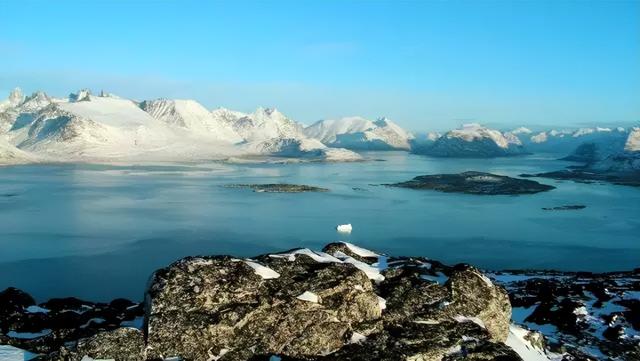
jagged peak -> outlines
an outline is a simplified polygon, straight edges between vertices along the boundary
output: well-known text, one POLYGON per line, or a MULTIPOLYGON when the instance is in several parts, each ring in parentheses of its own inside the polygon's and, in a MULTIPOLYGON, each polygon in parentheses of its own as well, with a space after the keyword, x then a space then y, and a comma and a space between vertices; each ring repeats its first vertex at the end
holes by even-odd
POLYGON ((15 87, 9 94, 8 100, 12 103, 12 104, 17 105, 23 102, 25 98, 25 96, 22 91, 20 87, 15 87))
POLYGON ((75 93, 71 93, 69 96, 69 100, 72 102, 89 101, 90 101, 90 97, 92 93, 90 89, 84 88, 86 89, 82 89, 75 93))

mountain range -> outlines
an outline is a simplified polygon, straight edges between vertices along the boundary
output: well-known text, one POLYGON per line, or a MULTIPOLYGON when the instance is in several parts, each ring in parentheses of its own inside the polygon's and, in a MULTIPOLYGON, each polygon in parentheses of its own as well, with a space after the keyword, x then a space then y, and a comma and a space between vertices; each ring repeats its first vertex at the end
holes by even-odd
POLYGON ((41 91, 26 97, 19 89, 14 89, 5 100, 0 101, 0 165, 41 161, 45 162, 167 161, 223 160, 237 157, 279 157, 309 160, 338 161, 362 160, 362 156, 354 151, 373 150, 401 150, 437 157, 466 157, 479 158, 513 156, 531 153, 554 153, 567 160, 594 164, 605 161, 613 155, 634 154, 639 151, 640 138, 638 128, 583 128, 571 130, 547 130, 535 132, 525 127, 504 131, 488 128, 478 124, 467 124, 442 134, 433 132, 416 136, 386 117, 371 120, 358 116, 321 120, 306 127, 276 109, 259 107, 252 114, 221 108, 210 110, 194 100, 164 99, 137 101, 102 92, 96 95, 84 88, 63 98, 54 98, 41 91))

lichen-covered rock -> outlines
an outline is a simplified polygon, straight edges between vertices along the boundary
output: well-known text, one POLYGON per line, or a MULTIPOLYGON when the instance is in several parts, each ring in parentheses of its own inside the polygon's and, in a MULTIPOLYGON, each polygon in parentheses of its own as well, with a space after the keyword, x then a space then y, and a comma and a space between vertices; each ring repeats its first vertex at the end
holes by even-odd
POLYGON ((381 314, 378 298, 365 274, 349 264, 331 263, 319 263, 304 255, 297 255, 293 261, 284 258, 262 257, 264 265, 226 257, 190 258, 180 261, 154 274, 147 298, 147 342, 150 355, 164 358, 178 356, 188 359, 203 360, 233 350, 249 350, 256 355, 274 353, 295 356, 307 356, 325 354, 335 351, 345 344, 353 325, 379 318, 381 314), (302 297, 305 292, 312 296, 302 297))
POLYGON ((133 328, 119 328, 114 330, 98 333, 88 338, 82 339, 72 344, 68 344, 56 351, 41 358, 48 361, 69 361, 94 360, 135 361, 142 361, 146 359, 144 337, 140 330, 133 328))
POLYGON ((509 331, 511 308, 505 291, 494 284, 477 269, 466 265, 449 266, 424 258, 390 258, 348 243, 328 244, 321 252, 299 249, 247 259, 239 259, 228 256, 188 257, 153 273, 145 297, 142 331, 127 327, 138 323, 141 305, 119 298, 109 303, 93 303, 73 298, 54 299, 36 306, 28 296, 14 290, 5 292, 12 295, 5 304, 11 305, 10 324, 1 326, 14 332, 48 332, 40 337, 25 339, 0 332, 0 342, 42 354, 42 360, 61 361, 78 361, 84 358, 126 360, 157 360, 176 358, 186 361, 233 361, 266 360, 276 356, 283 360, 487 360, 520 360, 517 354, 503 343, 509 331))
POLYGON ((503 344, 490 342, 490 336, 485 329, 474 323, 458 323, 454 321, 444 321, 442 322, 408 322, 397 325, 389 325, 385 330, 367 338, 360 342, 348 345, 337 352, 320 359, 323 360, 378 360, 385 361, 408 360, 435 361, 446 360, 492 360, 517 361, 522 359, 512 350, 503 344))
POLYGON ((476 317, 480 319, 495 341, 505 342, 508 335, 512 309, 507 292, 503 287, 496 285, 476 268, 465 265, 453 271, 446 285, 448 289, 450 302, 442 309, 442 314, 454 318, 458 316, 469 317, 476 317))

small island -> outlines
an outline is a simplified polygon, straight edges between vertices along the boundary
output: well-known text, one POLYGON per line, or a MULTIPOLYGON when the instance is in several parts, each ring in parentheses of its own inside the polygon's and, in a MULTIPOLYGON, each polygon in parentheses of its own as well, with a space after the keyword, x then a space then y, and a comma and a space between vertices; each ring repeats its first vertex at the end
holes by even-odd
POLYGON ((586 206, 584 205, 562 205, 564 206, 547 207, 543 207, 542 210, 551 211, 573 210, 578 210, 586 208, 586 206))
POLYGON ((246 188, 251 189, 255 192, 278 193, 292 193, 315 192, 326 192, 330 189, 306 185, 288 184, 283 183, 281 184, 234 184, 224 186, 230 188, 246 188))
POLYGON ((561 170, 535 174, 522 174, 519 176, 529 178, 534 177, 547 178, 557 180, 568 180, 580 183, 606 182, 618 185, 623 185, 636 187, 640 187, 640 173, 636 172, 623 172, 619 173, 611 172, 604 172, 592 171, 585 168, 578 168, 580 169, 561 170))
POLYGON ((508 195, 531 194, 547 191, 555 189, 555 187, 534 181, 515 178, 483 172, 472 171, 469 171, 458 174, 439 174, 418 176, 409 181, 392 184, 386 184, 389 186, 416 189, 424 189, 433 190, 450 193, 461 193, 483 195, 508 195))

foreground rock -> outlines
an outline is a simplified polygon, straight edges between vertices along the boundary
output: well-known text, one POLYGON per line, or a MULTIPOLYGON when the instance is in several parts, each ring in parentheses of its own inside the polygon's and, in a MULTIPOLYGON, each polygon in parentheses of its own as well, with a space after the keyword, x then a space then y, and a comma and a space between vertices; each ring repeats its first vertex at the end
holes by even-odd
POLYGON ((288 184, 235 184, 231 185, 227 185, 226 187, 231 188, 246 188, 254 190, 254 192, 279 193, 291 193, 314 192, 324 192, 329 191, 329 189, 318 187, 306 185, 288 184))
POLYGON ((148 327, 147 335, 148 357, 164 358, 180 356, 187 359, 200 360, 217 357, 221 360, 246 360, 275 355, 297 359, 371 359, 365 351, 373 348, 382 360, 414 359, 437 360, 460 348, 486 357, 499 354, 518 360, 518 355, 500 343, 507 338, 510 315, 510 306, 506 292, 493 284, 476 269, 466 266, 451 268, 423 259, 392 260, 397 264, 386 269, 387 259, 356 247, 341 243, 327 245, 324 252, 315 252, 307 249, 295 250, 282 254, 260 256, 252 260, 240 260, 225 256, 187 258, 155 273, 146 298, 148 327), (450 282, 438 282, 450 277, 450 282))
POLYGON ((331 243, 320 252, 303 249, 239 260, 230 256, 188 257, 154 273, 145 297, 145 319, 141 330, 125 327, 123 312, 140 306, 122 301, 100 306, 76 299, 54 300, 41 304, 38 321, 31 320, 36 309, 30 296, 12 288, 3 293, 3 311, 1 344, 11 344, 51 360, 80 360, 84 357, 121 360, 151 360, 173 358, 188 360, 266 360, 273 356, 286 360, 408 360, 454 360, 462 358, 520 360, 518 354, 503 343, 508 338, 511 308, 506 291, 493 283, 477 269, 467 265, 451 267, 423 258, 389 258, 347 243, 331 243), (26 339, 16 337, 15 331, 40 332, 48 327, 48 334, 26 339), (105 308, 114 314, 110 319, 105 312, 95 313, 105 308), (66 324, 53 322, 64 314, 66 324))
POLYGON ((553 190, 555 187, 529 180, 525 180, 521 179, 481 172, 470 171, 457 174, 442 174, 418 176, 409 181, 392 184, 388 186, 416 189, 422 189, 433 190, 450 193, 462 193, 484 195, 507 195, 530 194, 553 190))
POLYGON ((56 299, 36 305, 31 296, 17 289, 8 289, 0 293, 0 346, 0 352, 30 359, 38 354, 39 359, 76 361, 89 359, 138 360, 311 360, 552 360, 638 359, 640 272, 598 275, 545 272, 509 272, 485 274, 472 266, 461 264, 452 267, 426 258, 386 257, 348 243, 327 244, 321 253, 304 248, 244 260, 228 256, 188 257, 153 273, 145 297, 143 322, 141 305, 120 299, 107 304, 97 304, 72 298, 56 299), (533 332, 512 324, 512 303, 514 307, 513 320, 541 333, 533 332))

